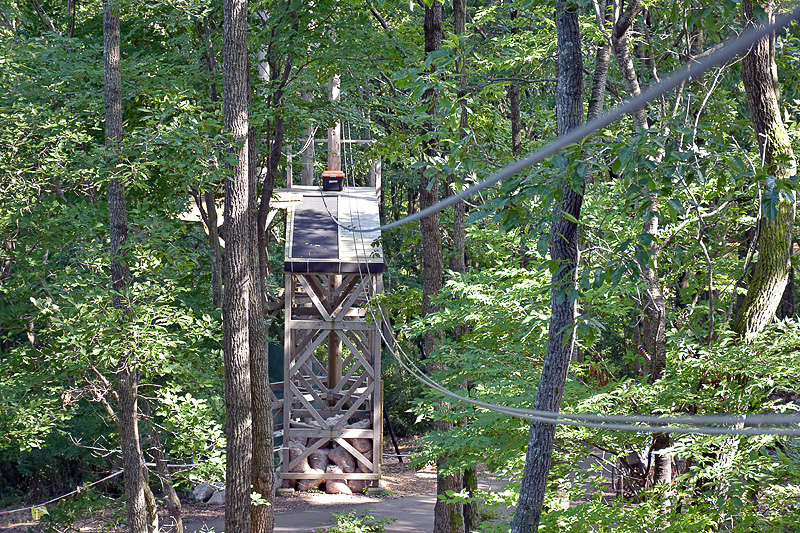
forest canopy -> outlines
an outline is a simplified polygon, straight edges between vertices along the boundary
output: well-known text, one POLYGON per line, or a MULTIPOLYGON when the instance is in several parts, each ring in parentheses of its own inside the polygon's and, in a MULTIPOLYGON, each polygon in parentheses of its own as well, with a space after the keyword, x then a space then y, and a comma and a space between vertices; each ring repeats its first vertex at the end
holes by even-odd
MULTIPOLYGON (((350 186, 377 186, 382 224, 402 219, 459 192, 661 82, 681 66, 703 61, 747 28, 760 28, 796 8, 798 2, 618 0, 558 1, 231 0, 107 1, 0 1, 0 507, 41 502, 126 467, 127 452, 147 461, 197 464, 172 476, 141 467, 142 514, 155 493, 231 477, 231 442, 232 398, 232 363, 248 365, 245 411, 264 430, 258 383, 267 385, 266 353, 283 342, 285 217, 274 191, 296 184, 318 185, 331 155, 324 134, 339 123, 342 139, 341 165, 350 186), (125 450, 129 422, 141 436, 138 450, 125 450), (247 216, 217 218, 237 201, 247 216), (249 319, 231 323, 238 296, 249 319), (235 274, 246 270, 250 293, 241 293, 235 274), (249 330, 247 350, 234 338, 249 330)), ((683 82, 591 136, 436 214, 383 232, 385 293, 377 297, 393 339, 381 352, 386 404, 397 433, 426 436, 419 463, 436 463, 451 520, 436 519, 434 532, 543 531, 686 531, 788 531, 800 520, 800 443, 795 436, 648 433, 534 423, 461 403, 428 388, 401 367, 399 357, 457 394, 504 406, 576 413, 651 415, 742 415, 732 430, 745 428, 748 414, 793 414, 800 405, 800 329, 797 316, 796 155, 800 146, 800 27, 794 22, 723 64, 683 82), (470 474, 479 462, 514 480, 498 505, 517 505, 517 517, 485 524, 470 509, 475 493, 470 474), (589 456, 606 472, 605 476, 584 467, 589 456), (546 465, 532 466, 532 455, 547 457, 546 465)), ((250 473, 274 469, 272 449, 257 449, 266 437, 247 437, 256 466, 242 464, 241 490, 250 495, 250 473)), ((103 486, 104 494, 129 505, 126 530, 137 532, 128 484, 119 479, 103 486)), ((272 480, 259 488, 252 489, 272 498, 272 480)), ((253 524, 269 521, 253 512, 253 524)))

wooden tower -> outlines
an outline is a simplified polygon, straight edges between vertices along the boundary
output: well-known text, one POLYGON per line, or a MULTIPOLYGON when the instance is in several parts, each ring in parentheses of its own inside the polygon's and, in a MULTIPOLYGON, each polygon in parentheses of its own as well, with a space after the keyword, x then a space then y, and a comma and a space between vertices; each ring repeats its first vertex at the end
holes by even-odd
POLYGON ((322 190, 318 187, 302 186, 284 190, 283 198, 287 200, 287 236, 285 254, 285 325, 283 394, 281 420, 274 421, 283 431, 280 472, 283 488, 305 489, 326 483, 326 487, 347 485, 354 492, 377 486, 381 473, 382 403, 380 322, 375 320, 368 306, 370 297, 383 291, 383 256, 378 241, 380 233, 361 233, 349 231, 343 227, 369 228, 379 226, 378 203, 375 187, 347 187, 340 190, 322 190))

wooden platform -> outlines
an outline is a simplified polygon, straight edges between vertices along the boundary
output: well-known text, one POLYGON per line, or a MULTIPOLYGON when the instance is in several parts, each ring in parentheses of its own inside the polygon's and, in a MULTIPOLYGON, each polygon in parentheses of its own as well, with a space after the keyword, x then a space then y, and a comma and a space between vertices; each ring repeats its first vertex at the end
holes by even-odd
POLYGON ((375 188, 345 188, 342 192, 324 191, 315 186, 278 190, 278 205, 287 209, 287 229, 285 255, 285 317, 283 407, 280 424, 283 434, 280 472, 284 487, 307 486, 308 480, 344 480, 355 489, 365 482, 369 486, 376 484, 381 475, 382 395, 380 378, 381 348, 379 321, 372 320, 370 297, 383 291, 384 264, 379 232, 365 233, 350 231, 346 227, 367 228, 379 226, 378 202, 375 188), (339 457, 346 453, 354 469, 340 473, 310 471, 308 460, 321 448, 339 457))
POLYGON ((287 207, 287 235, 285 255, 285 271, 300 273, 314 272, 321 273, 378 273, 384 270, 383 254, 379 242, 380 232, 367 233, 348 231, 346 227, 368 228, 380 226, 380 222, 376 189, 365 187, 345 187, 343 191, 321 191, 319 187, 295 187, 279 191, 280 204, 287 207))

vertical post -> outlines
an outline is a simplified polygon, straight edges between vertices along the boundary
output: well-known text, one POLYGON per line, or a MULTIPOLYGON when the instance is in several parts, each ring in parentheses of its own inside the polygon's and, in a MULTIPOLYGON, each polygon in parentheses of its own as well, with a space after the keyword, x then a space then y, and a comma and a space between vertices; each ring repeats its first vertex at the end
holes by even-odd
MULTIPOLYGON (((338 119, 334 126, 328 129, 328 170, 341 170, 341 137, 340 135, 341 123, 338 119)), ((328 97, 330 102, 338 102, 340 99, 340 89, 341 83, 339 75, 335 75, 330 81, 328 85, 328 97)))
MULTIPOLYGON (((342 373, 342 342, 335 330, 331 330, 328 336, 328 387, 331 392, 341 381, 342 373)), ((328 275, 328 301, 332 304, 335 300, 335 293, 338 287, 341 283, 341 276, 337 275, 328 275)), ((328 399, 328 404, 332 406, 337 403, 337 399, 330 395, 328 399)), ((333 320, 337 319, 334 315, 333 320)))
MULTIPOLYGON (((295 284, 292 272, 286 272, 285 277, 285 294, 284 352, 283 393, 283 440, 281 454, 281 472, 288 472, 289 462, 290 464, 289 446, 292 406, 293 400, 291 390, 291 379, 290 372, 292 353, 294 349, 294 342, 292 326, 292 307, 294 298, 295 284)), ((285 488, 289 486, 284 484, 285 488)))
MULTIPOLYGON (((381 324, 377 321, 373 323, 373 328, 370 332, 370 350, 373 356, 373 363, 375 386, 372 418, 373 436, 373 455, 372 459, 374 467, 374 473, 381 475, 381 463, 383 444, 382 413, 383 415, 383 384, 381 378, 381 349, 382 345, 380 331, 381 324)), ((383 294, 383 275, 380 273, 376 274, 368 274, 373 277, 374 286, 374 290, 373 294, 383 294)))
MULTIPOLYGON (((309 124, 305 131, 306 135, 302 145, 306 148, 302 152, 302 163, 303 167, 301 175, 301 185, 305 186, 309 186, 313 185, 314 171, 315 149, 314 136, 315 128, 309 124)), ((313 94, 309 91, 303 91, 302 96, 303 101, 311 103, 313 94)))
POLYGON ((368 186, 376 188, 376 195, 380 206, 382 199, 382 190, 381 192, 382 184, 382 156, 378 156, 378 159, 370 161, 370 169, 368 175, 368 186))
POLYGON ((289 152, 287 155, 287 166, 286 170, 287 188, 292 188, 293 176, 293 154, 291 154, 291 148, 293 147, 289 146, 289 152))

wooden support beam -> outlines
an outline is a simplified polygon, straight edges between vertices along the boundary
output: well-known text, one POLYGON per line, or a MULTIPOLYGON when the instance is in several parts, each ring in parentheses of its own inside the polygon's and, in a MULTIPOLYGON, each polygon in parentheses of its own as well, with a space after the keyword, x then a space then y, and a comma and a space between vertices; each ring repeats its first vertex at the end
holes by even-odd
MULTIPOLYGON (((337 120, 332 128, 328 128, 328 170, 341 170, 341 123, 337 120)), ((340 99, 340 89, 341 83, 339 75, 335 75, 330 81, 328 85, 328 97, 331 102, 338 102, 340 99)))
MULTIPOLYGON (((334 390, 341 380, 342 374, 342 342, 335 330, 332 330, 328 336, 328 386, 329 390, 334 390)), ((332 301, 334 295, 342 280, 340 275, 330 275, 328 278, 328 301, 332 301)), ((337 402, 335 398, 328 398, 329 405, 335 405, 337 402)))

